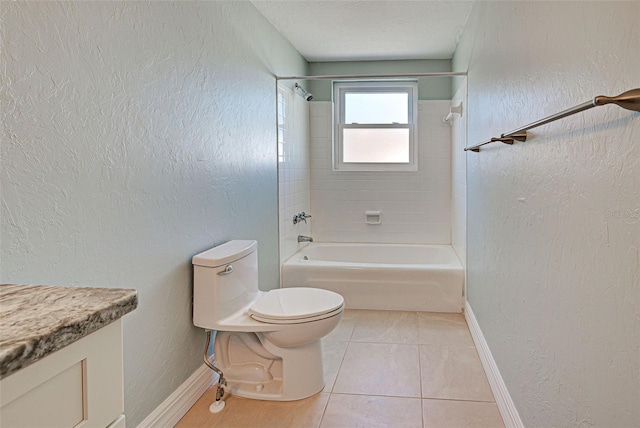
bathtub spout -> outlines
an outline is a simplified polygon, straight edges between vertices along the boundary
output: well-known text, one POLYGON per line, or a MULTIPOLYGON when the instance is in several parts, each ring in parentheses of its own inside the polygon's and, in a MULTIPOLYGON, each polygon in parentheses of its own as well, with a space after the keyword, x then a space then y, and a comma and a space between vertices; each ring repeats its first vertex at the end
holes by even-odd
POLYGON ((297 243, 306 242, 313 242, 313 238, 311 237, 300 235, 298 235, 297 241, 299 242, 297 243))

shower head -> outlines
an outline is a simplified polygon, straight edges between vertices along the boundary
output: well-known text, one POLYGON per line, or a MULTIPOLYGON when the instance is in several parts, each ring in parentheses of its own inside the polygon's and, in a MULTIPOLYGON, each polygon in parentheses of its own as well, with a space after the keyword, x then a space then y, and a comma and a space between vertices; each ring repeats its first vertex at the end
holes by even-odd
POLYGON ((301 95, 306 101, 310 101, 313 99, 313 95, 305 90, 304 88, 297 83, 296 82, 294 87, 295 89, 300 91, 301 95))

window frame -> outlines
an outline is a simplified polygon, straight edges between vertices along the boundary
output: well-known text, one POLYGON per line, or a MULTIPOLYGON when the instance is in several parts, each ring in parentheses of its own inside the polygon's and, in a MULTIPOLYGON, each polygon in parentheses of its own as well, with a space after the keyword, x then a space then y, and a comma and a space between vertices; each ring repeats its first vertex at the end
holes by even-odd
POLYGON ((418 171, 418 83, 414 81, 402 81, 351 81, 345 82, 333 81, 333 104, 334 108, 333 123, 333 142, 332 146, 333 162, 333 171, 418 171), (409 163, 367 163, 343 162, 343 143, 342 138, 344 129, 409 129, 409 163), (408 124, 393 123, 389 124, 344 124, 345 114, 344 102, 346 93, 408 93, 408 124))

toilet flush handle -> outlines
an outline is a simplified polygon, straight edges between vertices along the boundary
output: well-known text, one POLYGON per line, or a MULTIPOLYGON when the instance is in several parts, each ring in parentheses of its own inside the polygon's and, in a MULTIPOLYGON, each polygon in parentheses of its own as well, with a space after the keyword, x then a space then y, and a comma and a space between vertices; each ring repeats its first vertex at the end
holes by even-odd
POLYGON ((224 270, 217 273, 217 275, 227 275, 232 273, 233 271, 233 267, 230 263, 228 266, 227 264, 224 270))

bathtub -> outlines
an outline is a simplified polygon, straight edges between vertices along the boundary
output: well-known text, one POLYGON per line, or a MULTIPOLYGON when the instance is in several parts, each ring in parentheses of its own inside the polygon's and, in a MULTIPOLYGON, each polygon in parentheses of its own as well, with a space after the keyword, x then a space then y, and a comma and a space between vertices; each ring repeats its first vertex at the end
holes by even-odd
POLYGON ((334 291, 344 296, 346 308, 389 310, 444 312, 461 312, 464 304, 464 270, 452 246, 440 245, 368 244, 312 243, 303 248, 282 264, 282 287, 315 287, 334 291))

